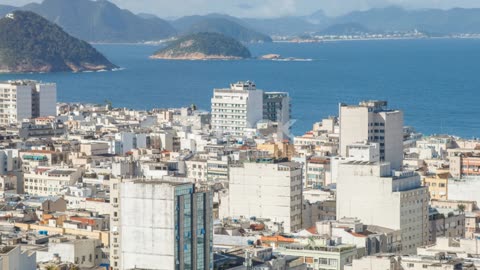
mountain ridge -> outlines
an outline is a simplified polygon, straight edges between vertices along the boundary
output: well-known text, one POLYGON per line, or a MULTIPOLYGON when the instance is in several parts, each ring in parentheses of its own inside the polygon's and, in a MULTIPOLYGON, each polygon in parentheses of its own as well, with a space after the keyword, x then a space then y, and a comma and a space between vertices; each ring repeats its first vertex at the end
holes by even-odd
POLYGON ((5 17, 0 19, 0 72, 6 73, 45 72, 72 71, 76 72, 81 71, 110 70, 118 67, 113 64, 94 48, 86 42, 73 37, 65 32, 61 27, 34 13, 29 11, 14 11, 5 17))

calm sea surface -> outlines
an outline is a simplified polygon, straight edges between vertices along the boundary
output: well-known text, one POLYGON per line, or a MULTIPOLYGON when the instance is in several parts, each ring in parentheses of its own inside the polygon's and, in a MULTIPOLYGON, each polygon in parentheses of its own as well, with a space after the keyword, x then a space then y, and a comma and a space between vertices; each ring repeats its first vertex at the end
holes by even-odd
POLYGON ((252 80, 257 83, 257 87, 266 90, 289 91, 293 100, 293 116, 297 121, 292 130, 298 135, 311 128, 312 123, 330 115, 338 114, 338 102, 355 103, 365 99, 384 99, 389 101, 390 107, 402 109, 405 113, 405 124, 413 126, 424 134, 447 133, 471 138, 480 136, 480 40, 438 39, 430 40, 364 41, 336 42, 317 44, 260 44, 249 47, 255 56, 276 52, 282 56, 309 59, 313 61, 291 61, 287 62, 254 60, 234 61, 177 61, 151 60, 147 58, 158 47, 143 45, 96 45, 111 61, 126 69, 113 72, 0 75, 0 80, 27 78, 57 83, 59 101, 95 102, 100 103, 107 99, 112 101, 114 106, 124 106, 139 109, 149 109, 155 107, 178 107, 196 104, 202 109, 209 109, 212 88, 227 87, 231 81, 252 80))

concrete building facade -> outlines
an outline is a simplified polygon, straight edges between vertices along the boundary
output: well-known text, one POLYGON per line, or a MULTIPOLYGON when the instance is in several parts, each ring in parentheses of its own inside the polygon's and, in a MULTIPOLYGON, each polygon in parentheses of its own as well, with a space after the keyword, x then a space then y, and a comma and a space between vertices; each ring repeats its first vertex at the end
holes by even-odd
POLYGON ((113 269, 153 269, 213 269, 213 235, 212 214, 213 202, 211 193, 197 190, 194 184, 186 182, 175 182, 159 180, 132 180, 119 184, 119 212, 117 216, 119 220, 119 226, 111 230, 118 233, 119 257, 119 265, 113 265, 113 269))
POLYGON ((254 163, 244 163, 243 165, 230 167, 229 188, 229 211, 228 215, 232 217, 238 217, 242 216, 248 218, 255 217, 271 219, 272 221, 282 225, 285 232, 292 232, 302 228, 302 204, 303 200, 302 191, 302 179, 303 172, 301 164, 292 162, 284 162, 276 163, 272 160, 267 160, 254 163))
POLYGON ((48 116, 56 116, 56 84, 47 84, 29 80, 20 81, 12 81, 0 82, 0 125, 5 125, 16 124, 25 119, 48 116))
POLYGON ((367 224, 376 225, 395 230, 402 230, 402 248, 404 253, 414 253, 416 248, 427 243, 428 237, 428 192, 426 187, 421 186, 420 176, 413 172, 400 172, 392 171, 389 163, 381 163, 356 161, 339 164, 339 176, 337 184, 337 218, 348 217, 355 217, 367 224))
POLYGON ((353 105, 340 104, 339 108, 340 122, 340 155, 347 158, 347 146, 361 142, 372 142, 379 143, 380 147, 380 160, 390 162, 392 169, 398 170, 402 167, 403 159, 403 111, 387 109, 387 101, 363 101, 357 105, 353 105))

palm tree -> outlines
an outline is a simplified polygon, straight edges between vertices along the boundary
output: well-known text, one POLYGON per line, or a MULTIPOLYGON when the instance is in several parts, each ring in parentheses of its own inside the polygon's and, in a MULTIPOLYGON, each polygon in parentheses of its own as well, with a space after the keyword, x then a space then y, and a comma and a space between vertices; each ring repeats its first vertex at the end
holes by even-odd
POLYGON ((457 209, 458 209, 460 213, 464 213, 465 212, 466 206, 463 204, 459 204, 457 205, 457 209))

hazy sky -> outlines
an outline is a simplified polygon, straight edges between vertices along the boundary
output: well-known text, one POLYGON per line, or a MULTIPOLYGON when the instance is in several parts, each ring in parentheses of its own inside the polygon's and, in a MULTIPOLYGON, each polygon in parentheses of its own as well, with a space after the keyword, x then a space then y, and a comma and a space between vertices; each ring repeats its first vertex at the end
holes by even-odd
MULTIPOLYGON (((440 8, 445 9, 455 7, 480 7, 480 0, 109 0, 124 8, 129 9, 135 13, 144 12, 155 14, 164 17, 176 17, 184 15, 199 14, 204 14, 213 12, 224 13, 241 17, 275 17, 287 15, 302 15, 311 13, 322 8, 328 15, 336 15, 348 12, 354 10, 360 10, 391 5, 397 5, 409 8, 440 8)), ((0 0, 0 4, 20 5, 31 2, 33 0, 0 0)))

